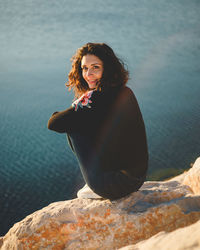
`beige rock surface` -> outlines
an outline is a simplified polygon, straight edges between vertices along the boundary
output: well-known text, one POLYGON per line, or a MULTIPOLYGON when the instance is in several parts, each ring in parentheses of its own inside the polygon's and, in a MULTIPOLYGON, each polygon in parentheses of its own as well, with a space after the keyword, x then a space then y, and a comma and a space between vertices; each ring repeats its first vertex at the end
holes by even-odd
POLYGON ((200 248, 200 219, 199 221, 189 226, 175 230, 175 231, 167 233, 168 232, 161 232, 150 238, 146 240, 140 242, 134 245, 127 246, 119 249, 122 250, 173 250, 199 250, 200 248))
POLYGON ((179 177, 163 182, 145 182, 139 191, 121 199, 112 202, 108 200, 83 199, 79 198, 67 201, 56 202, 28 216, 23 220, 15 224, 4 237, 2 241, 2 250, 13 249, 97 249, 118 249, 125 246, 130 245, 149 238, 162 231, 170 232, 182 227, 188 226, 200 220, 200 201, 198 180, 197 173, 200 177, 200 158, 198 158, 191 170, 179 177))
POLYGON ((191 186, 190 187, 195 194, 200 195, 200 156, 196 161, 192 168, 190 169, 184 177, 183 181, 181 182, 185 185, 191 186))

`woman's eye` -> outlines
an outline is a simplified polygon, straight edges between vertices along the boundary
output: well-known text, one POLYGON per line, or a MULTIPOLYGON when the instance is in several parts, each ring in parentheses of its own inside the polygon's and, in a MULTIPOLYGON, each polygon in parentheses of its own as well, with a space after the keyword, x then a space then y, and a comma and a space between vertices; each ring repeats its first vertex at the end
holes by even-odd
MULTIPOLYGON (((90 70, 95 70, 93 71, 98 70, 99 70, 100 66, 96 65, 95 65, 91 67, 90 70)), ((82 67, 82 71, 86 72, 87 70, 88 72, 88 67, 84 66, 82 67)))
POLYGON ((87 67, 83 67, 82 70, 85 71, 87 70, 87 67))
POLYGON ((92 68, 97 69, 99 68, 99 66, 95 66, 92 68))

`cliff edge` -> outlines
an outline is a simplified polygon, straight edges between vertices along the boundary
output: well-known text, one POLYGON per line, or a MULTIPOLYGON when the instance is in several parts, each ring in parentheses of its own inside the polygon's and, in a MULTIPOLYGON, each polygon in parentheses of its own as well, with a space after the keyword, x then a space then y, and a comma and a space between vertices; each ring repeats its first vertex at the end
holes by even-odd
MULTIPOLYGON (((167 181, 146 181, 139 191, 115 201, 96 199, 85 199, 79 198, 66 201, 55 202, 44 208, 35 212, 13 226, 4 237, 0 238, 0 245, 2 250, 19 249, 104 249, 119 249, 126 246, 124 249, 161 249, 158 242, 168 242, 169 248, 161 248, 164 249, 181 249, 177 247, 184 241, 178 240, 172 240, 170 246, 170 235, 172 231, 178 232, 179 237, 185 237, 184 242, 190 242, 196 238, 186 236, 186 229, 191 230, 191 225, 200 233, 200 158, 198 158, 192 168, 188 171, 174 178, 167 181), (154 246, 150 248, 150 239, 154 246)), ((200 241, 196 239, 195 246, 200 247, 200 241)))

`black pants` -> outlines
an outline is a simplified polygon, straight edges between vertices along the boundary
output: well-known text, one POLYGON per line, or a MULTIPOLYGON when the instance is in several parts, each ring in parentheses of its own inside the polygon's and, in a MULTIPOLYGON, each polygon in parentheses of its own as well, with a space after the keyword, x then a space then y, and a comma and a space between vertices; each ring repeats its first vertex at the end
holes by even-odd
POLYGON ((73 134, 68 135, 68 140, 71 147, 79 162, 80 168, 84 179, 88 186, 97 194, 105 198, 112 200, 118 199, 138 190, 142 185, 146 179, 146 175, 139 178, 124 174, 124 173, 119 170, 113 170, 107 171, 102 169, 104 168, 99 164, 98 155, 95 153, 91 147, 90 143, 83 135, 73 133, 73 134))

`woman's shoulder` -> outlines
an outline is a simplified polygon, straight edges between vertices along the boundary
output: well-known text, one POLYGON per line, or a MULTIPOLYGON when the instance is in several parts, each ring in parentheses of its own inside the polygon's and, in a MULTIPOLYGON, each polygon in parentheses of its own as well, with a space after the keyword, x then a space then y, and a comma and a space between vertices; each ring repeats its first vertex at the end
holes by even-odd
POLYGON ((130 95, 134 95, 134 94, 131 88, 125 85, 126 86, 122 86, 121 89, 121 91, 125 94, 130 95))
POLYGON ((101 101, 108 102, 112 101, 120 96, 124 96, 124 98, 132 97, 136 97, 135 96, 133 92, 129 87, 125 86, 119 86, 117 87, 110 87, 104 90, 94 90, 87 93, 90 95, 91 100, 101 101))
POLYGON ((131 88, 125 85, 126 86, 121 86, 118 92, 118 93, 117 97, 121 99, 122 100, 126 101, 134 99, 136 99, 135 95, 134 94, 134 93, 131 88))

